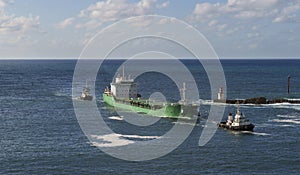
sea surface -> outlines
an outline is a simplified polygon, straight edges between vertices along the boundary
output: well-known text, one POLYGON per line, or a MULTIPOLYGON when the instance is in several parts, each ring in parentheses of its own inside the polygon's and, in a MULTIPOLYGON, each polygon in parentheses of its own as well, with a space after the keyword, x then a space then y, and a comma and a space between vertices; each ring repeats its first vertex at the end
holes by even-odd
MULTIPOLYGON (((73 75, 76 64, 76 60, 0 60, 0 174, 102 174, 135 174, 139 175, 148 174, 287 174, 296 174, 300 172, 300 104, 241 105, 241 110, 256 126, 253 133, 233 132, 219 129, 208 143, 204 146, 199 146, 198 142, 211 106, 218 105, 211 102, 211 95, 210 85, 206 73, 200 63, 194 60, 182 60, 184 64, 192 74, 198 86, 200 97, 201 122, 195 126, 192 132, 183 144, 170 153, 162 157, 152 160, 138 162, 121 160, 110 156, 99 149, 95 143, 91 143, 81 129, 76 117, 73 107, 73 100, 77 100, 76 93, 72 96, 72 85, 73 75)), ((269 99, 278 98, 300 99, 300 60, 221 60, 225 74, 227 86, 227 95, 229 99, 241 99, 264 96, 269 99), (287 78, 290 74, 291 78, 291 93, 287 95, 287 78)), ((128 144, 140 140, 154 139, 162 135, 174 126, 176 120, 163 118, 149 128, 145 127, 139 127, 129 124, 110 107, 103 104, 101 94, 106 86, 108 86, 123 60, 107 60, 102 65, 98 73, 95 85, 96 102, 104 120, 119 136, 128 140, 128 144)), ((143 74, 136 79, 141 95, 148 97, 155 92, 161 92, 168 101, 175 101, 180 99, 179 90, 169 77, 156 72, 149 72, 143 74)), ((148 64, 169 65, 167 60, 146 60, 141 62, 148 64)), ((225 120, 228 112, 235 112, 236 105, 226 105, 225 113, 221 114, 225 120)), ((117 144, 109 146, 119 149, 117 144)), ((142 67, 137 64, 137 69, 142 67)), ((189 125, 188 122, 181 125, 189 125)))

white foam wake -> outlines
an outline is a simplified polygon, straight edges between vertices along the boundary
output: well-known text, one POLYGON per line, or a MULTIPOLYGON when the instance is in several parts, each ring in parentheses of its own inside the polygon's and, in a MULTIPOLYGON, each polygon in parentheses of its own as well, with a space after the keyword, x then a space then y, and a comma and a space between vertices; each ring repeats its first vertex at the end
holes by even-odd
POLYGON ((95 141, 91 142, 92 145, 98 147, 115 147, 124 146, 135 143, 135 141, 127 139, 125 138, 148 139, 155 139, 161 137, 159 136, 149 136, 131 135, 126 135, 118 134, 112 133, 114 134, 100 135, 91 135, 91 138, 95 139, 93 140, 95 141))

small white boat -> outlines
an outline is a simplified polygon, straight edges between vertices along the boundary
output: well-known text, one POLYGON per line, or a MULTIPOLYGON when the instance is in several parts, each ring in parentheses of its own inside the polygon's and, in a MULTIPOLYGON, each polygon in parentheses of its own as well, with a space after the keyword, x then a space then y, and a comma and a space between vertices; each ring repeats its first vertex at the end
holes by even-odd
POLYGON ((83 89, 82 93, 80 97, 81 100, 85 100, 90 101, 94 98, 93 97, 91 94, 91 90, 88 86, 86 82, 86 85, 83 89))

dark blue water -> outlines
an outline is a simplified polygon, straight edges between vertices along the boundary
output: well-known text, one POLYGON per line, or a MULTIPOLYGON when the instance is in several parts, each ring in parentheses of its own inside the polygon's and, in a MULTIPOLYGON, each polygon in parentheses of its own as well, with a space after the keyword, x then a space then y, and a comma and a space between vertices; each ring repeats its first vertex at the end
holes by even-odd
MULTIPOLYGON (((297 174, 300 170, 300 105, 281 104, 258 106, 247 105, 240 108, 256 126, 254 133, 233 133, 219 128, 210 142, 202 148, 198 146, 199 137, 204 126, 204 121, 194 128, 193 132, 182 145, 169 154, 158 159, 142 162, 130 162, 114 158, 106 154, 91 144, 81 130, 75 115, 72 102, 72 84, 73 72, 77 61, 50 61, 0 61, 0 174, 167 174, 223 174, 227 173, 236 174, 297 174)), ((223 60, 222 64, 225 71, 229 98, 247 98, 261 96, 269 98, 300 98, 300 60, 223 60), (287 94, 287 75, 291 75, 291 94, 287 94)), ((120 118, 111 108, 104 105, 101 99, 101 93, 104 87, 108 85, 122 61, 106 61, 99 72, 96 83, 96 91, 97 103, 103 118, 112 129, 119 134, 141 136, 145 135, 160 136, 174 125, 174 120, 163 119, 149 128, 141 128, 130 125, 120 118)), ((179 93, 170 79, 160 74, 151 72, 143 75, 137 79, 142 95, 146 97, 157 91, 161 92, 170 100, 176 100, 180 98, 179 93)), ((197 82, 201 99, 208 100, 211 95, 207 77, 201 65, 194 61, 183 61, 191 71, 197 82)), ((201 112, 204 116, 208 114, 210 103, 208 102, 200 106, 201 112)), ((233 111, 235 106, 227 105, 224 120, 228 111, 233 111)))

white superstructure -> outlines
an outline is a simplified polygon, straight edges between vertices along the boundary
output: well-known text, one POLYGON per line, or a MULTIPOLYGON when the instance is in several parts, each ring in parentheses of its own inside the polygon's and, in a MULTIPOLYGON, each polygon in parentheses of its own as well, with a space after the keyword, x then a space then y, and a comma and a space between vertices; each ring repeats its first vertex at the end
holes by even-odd
POLYGON ((86 80, 86 85, 83 89, 81 96, 79 98, 82 100, 89 100, 89 101, 93 99, 93 96, 91 94, 91 90, 88 86, 88 84, 86 80))
POLYGON ((112 95, 116 97, 116 98, 123 99, 136 98, 137 96, 137 85, 134 81, 134 79, 132 79, 129 77, 125 77, 124 68, 123 66, 123 74, 122 76, 118 76, 115 80, 115 81, 110 84, 111 86, 111 91, 112 95))
POLYGON ((231 125, 232 126, 238 126, 249 125, 251 124, 249 120, 245 118, 241 112, 240 111, 239 106, 238 106, 236 114, 234 119, 231 125))

